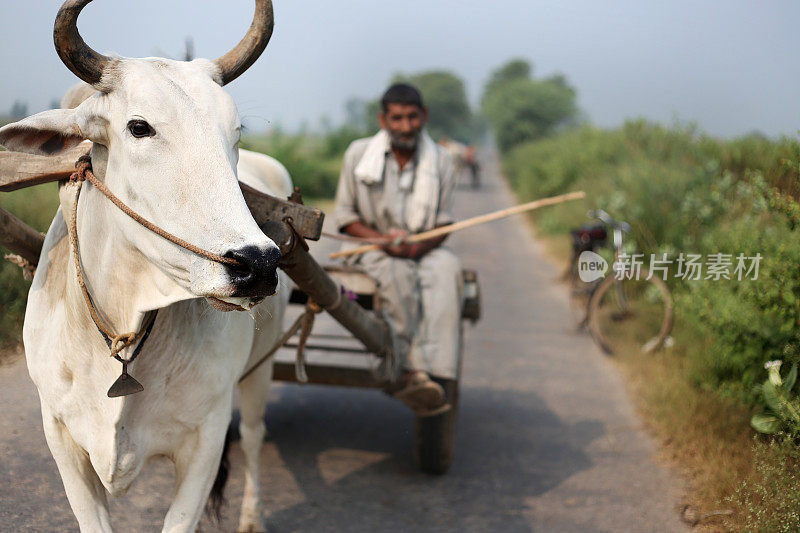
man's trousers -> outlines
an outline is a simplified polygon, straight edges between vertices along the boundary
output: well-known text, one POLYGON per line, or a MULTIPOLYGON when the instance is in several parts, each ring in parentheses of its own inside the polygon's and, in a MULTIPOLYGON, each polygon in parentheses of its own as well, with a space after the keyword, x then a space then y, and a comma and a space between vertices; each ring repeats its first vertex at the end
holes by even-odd
POLYGON ((418 261, 391 257, 382 251, 367 252, 355 262, 377 281, 382 312, 392 331, 393 347, 401 370, 422 369, 432 376, 457 380, 461 366, 461 329, 462 283, 460 262, 453 252, 443 247, 438 247, 425 255, 418 261))

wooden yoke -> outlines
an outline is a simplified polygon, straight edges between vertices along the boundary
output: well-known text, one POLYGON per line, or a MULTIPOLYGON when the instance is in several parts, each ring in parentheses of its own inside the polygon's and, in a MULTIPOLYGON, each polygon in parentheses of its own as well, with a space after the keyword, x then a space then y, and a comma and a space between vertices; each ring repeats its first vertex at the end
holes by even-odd
POLYGON ((23 188, 68 178, 75 170, 75 163, 80 157, 88 152, 93 144, 89 141, 85 141, 77 146, 56 156, 42 156, 8 151, 0 152, 0 192, 8 192, 23 188))
MULTIPOLYGON (((0 192, 7 192, 45 183, 67 179, 75 171, 75 161, 92 147, 90 142, 85 142, 59 156, 40 156, 14 152, 0 152, 0 192)), ((271 237, 271 229, 279 230, 285 226, 284 222, 290 218, 294 230, 305 239, 318 240, 321 234, 324 214, 321 210, 271 196, 239 182, 246 202, 257 224, 271 237)), ((37 264, 44 240, 44 236, 7 211, 0 209, 0 244, 29 261, 33 266, 37 264)), ((284 240, 282 235, 272 240, 284 240)))
POLYGON ((320 238, 325 214, 320 210, 287 200, 277 198, 257 190, 241 182, 240 187, 248 207, 257 223, 263 229, 270 222, 283 222, 289 218, 294 228, 304 239, 316 241, 320 238))

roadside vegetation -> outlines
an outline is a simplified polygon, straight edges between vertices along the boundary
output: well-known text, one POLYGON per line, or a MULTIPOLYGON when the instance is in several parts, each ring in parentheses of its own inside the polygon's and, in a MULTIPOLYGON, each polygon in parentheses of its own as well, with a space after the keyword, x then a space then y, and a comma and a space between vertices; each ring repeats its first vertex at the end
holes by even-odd
MULTIPOLYGON (((586 221, 587 210, 599 207, 632 224, 631 252, 671 260, 668 282, 675 298, 677 323, 673 331, 674 347, 646 356, 633 349, 616 357, 626 373, 646 418, 681 467, 688 471, 693 493, 689 498, 699 514, 728 509, 733 514, 709 517, 701 523, 711 529, 759 531, 800 531, 800 402, 796 380, 800 351, 800 191, 800 143, 797 138, 768 139, 758 133, 726 141, 707 136, 691 125, 663 126, 636 119, 613 131, 577 123, 577 111, 567 104, 566 94, 548 99, 551 111, 517 115, 522 122, 551 117, 560 109, 562 118, 546 127, 521 126, 509 131, 509 108, 494 111, 489 102, 523 96, 519 79, 529 79, 529 70, 515 61, 500 68, 485 89, 484 108, 501 150, 503 171, 521 201, 585 189, 587 200, 561 205, 532 214, 535 227, 553 246, 554 253, 567 261, 568 231, 586 221), (711 254, 730 254, 729 279, 713 279, 704 269, 698 279, 683 279, 676 270, 680 254, 699 254, 705 264, 711 254), (752 271, 740 281, 734 273, 739 253, 748 258, 761 254, 757 280, 752 271)), ((534 100, 533 81, 527 81, 529 106, 540 107, 534 100)), ((568 89, 563 77, 555 84, 568 89)))
POLYGON ((267 154, 275 158, 285 166, 292 177, 295 187, 299 188, 304 198, 331 198, 335 193, 344 152, 351 141, 362 136, 362 131, 346 126, 327 133, 305 133, 289 134, 278 130, 266 134, 256 135, 246 134, 240 144, 241 148, 267 154))

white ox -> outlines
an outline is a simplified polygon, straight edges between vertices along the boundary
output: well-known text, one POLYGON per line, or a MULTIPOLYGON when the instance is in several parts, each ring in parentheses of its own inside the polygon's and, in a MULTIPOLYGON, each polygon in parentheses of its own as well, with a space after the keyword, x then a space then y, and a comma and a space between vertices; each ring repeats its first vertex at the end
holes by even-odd
MULTIPOLYGON (((163 531, 194 531, 217 476, 231 411, 233 389, 244 369, 270 347, 279 334, 288 292, 283 274, 276 275, 278 248, 258 227, 246 205, 237 182, 237 161, 241 180, 265 192, 286 196, 292 187, 287 173, 272 159, 238 150, 241 125, 234 103, 221 86, 241 74, 263 52, 272 30, 272 7, 269 0, 256 0, 256 17, 246 37, 229 53, 215 61, 111 58, 96 53, 82 41, 75 26, 79 12, 90 0, 68 0, 60 10, 55 29, 56 46, 67 67, 98 91, 74 108, 46 111, 0 129, 0 143, 11 150, 54 155, 86 139, 91 139, 94 174, 127 204, 155 224, 201 248, 237 259, 245 266, 230 268, 186 251, 136 224, 86 181, 79 198, 77 224, 81 262, 89 291, 103 319, 118 332, 139 331, 148 310, 160 309, 152 333, 129 372, 145 386, 142 393, 111 399, 105 393, 122 371, 93 323, 79 287, 65 221, 70 219, 77 186, 69 185, 60 188, 61 207, 50 226, 29 297, 23 334, 29 372, 38 389, 46 438, 63 480, 66 494, 82 531, 111 531, 106 494, 123 495, 150 457, 168 456, 176 466, 176 491, 163 525, 163 531), (224 313, 219 311, 254 307, 256 320, 244 313, 224 313)), ((239 525, 240 530, 261 529, 258 477, 259 452, 265 432, 263 420, 271 367, 265 364, 241 384, 241 436, 247 465, 245 491, 239 525)))

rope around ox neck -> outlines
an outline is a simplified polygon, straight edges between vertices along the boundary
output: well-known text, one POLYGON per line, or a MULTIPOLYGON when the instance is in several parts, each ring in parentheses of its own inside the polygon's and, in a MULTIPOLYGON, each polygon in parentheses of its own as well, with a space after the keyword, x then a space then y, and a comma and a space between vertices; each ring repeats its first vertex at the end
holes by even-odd
POLYGON ((111 352, 109 356, 117 358, 120 352, 137 341, 144 333, 146 327, 139 332, 116 334, 112 330, 100 316, 88 291, 80 261, 77 231, 77 208, 82 184, 79 183, 70 219, 68 223, 68 231, 74 264, 77 272, 77 280, 91 317, 96 326, 104 336, 111 352))
MULTIPOLYGON (((87 179, 116 206, 136 222, 165 239, 189 251, 213 261, 223 264, 235 266, 242 266, 241 262, 233 258, 225 257, 203 249, 185 241, 150 222, 130 208, 117 197, 101 182, 93 175, 90 155, 86 154, 76 161, 76 172, 71 175, 70 180, 74 182, 82 182, 87 179)), ((77 214, 77 201, 75 210, 77 214)))

